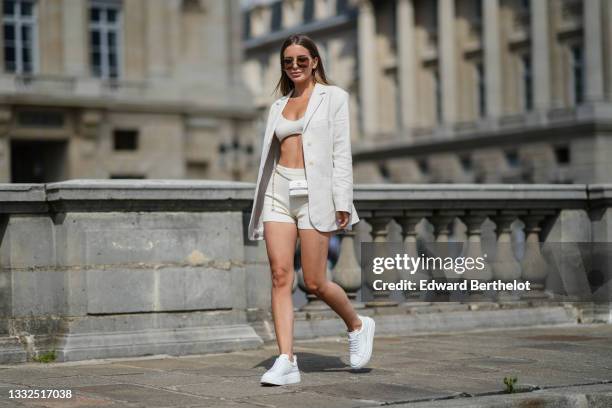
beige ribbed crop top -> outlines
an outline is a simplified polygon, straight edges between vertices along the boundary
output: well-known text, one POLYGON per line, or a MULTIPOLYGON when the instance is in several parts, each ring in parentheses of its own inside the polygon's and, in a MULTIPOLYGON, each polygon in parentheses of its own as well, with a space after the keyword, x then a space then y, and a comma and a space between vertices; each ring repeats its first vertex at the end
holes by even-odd
POLYGON ((294 134, 301 134, 303 129, 304 116, 297 120, 290 120, 285 118, 281 112, 280 119, 275 129, 275 133, 280 143, 285 137, 294 134))

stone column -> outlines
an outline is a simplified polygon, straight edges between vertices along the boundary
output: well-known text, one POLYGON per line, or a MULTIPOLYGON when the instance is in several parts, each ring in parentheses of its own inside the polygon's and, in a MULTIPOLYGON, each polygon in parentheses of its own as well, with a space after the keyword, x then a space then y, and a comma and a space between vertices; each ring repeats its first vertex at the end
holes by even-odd
MULTIPOLYGON (((612 0, 604 0, 604 7, 605 19, 607 28, 606 33, 606 38, 604 42, 606 49, 612 48, 612 0)), ((607 89, 607 97, 608 101, 612 101, 612 63, 608 63, 607 68, 607 80, 606 78, 608 84, 607 89)))
POLYGON ((415 108, 416 99, 415 66, 415 46, 414 5, 413 0, 397 0, 397 35, 398 69, 399 88, 401 101, 401 124, 404 134, 409 137, 411 136, 411 128, 415 127, 416 123, 415 108))
POLYGON ((79 77, 88 76, 88 69, 87 40, 89 36, 87 33, 87 2, 79 0, 63 0, 62 12, 63 14, 63 35, 64 52, 63 56, 64 66, 64 74, 79 77))
POLYGON ((359 0, 358 30, 359 83, 360 95, 360 108, 362 119, 362 129, 366 138, 371 136, 377 129, 377 124, 378 116, 377 107, 378 103, 377 92, 378 77, 377 72, 376 32, 375 21, 374 8, 370 0, 359 0))
POLYGON ((482 39, 483 43, 486 91, 486 102, 487 116, 492 117, 497 117, 501 115, 502 106, 501 105, 501 89, 502 85, 501 76, 501 66, 499 10, 499 0, 476 0, 482 1, 483 9, 483 14, 484 34, 482 39))
POLYGON ((602 26, 601 20, 602 14, 601 0, 587 0, 583 2, 583 33, 585 64, 585 100, 590 101, 602 101, 604 94, 602 46, 603 45, 602 26))
POLYGON ((0 183, 11 183, 11 170, 10 141, 8 136, 11 126, 13 117, 12 109, 8 106, 4 106, 0 108, 0 134, 4 136, 0 136, 0 183))
POLYGON ((442 92, 442 118, 445 125, 452 124, 456 119, 456 87, 457 83, 456 78, 455 24, 455 0, 438 0, 438 53, 439 69, 442 92))
POLYGON ((226 17, 227 25, 228 49, 226 50, 228 59, 229 83, 230 86, 235 86, 240 84, 240 79, 242 56, 241 37, 242 39, 242 15, 240 9, 240 3, 236 0, 226 1, 226 17))
POLYGON ((146 33, 147 55, 148 76, 153 78, 158 77, 163 77, 167 72, 168 64, 166 51, 167 35, 166 31, 167 27, 167 23, 165 10, 167 5, 164 0, 148 0, 146 11, 146 33))
POLYGON ((549 27, 549 8, 548 1, 542 1, 532 0, 530 3, 530 12, 531 18, 530 25, 532 46, 531 47, 531 57, 533 73, 534 99, 534 106, 536 110, 547 110, 550 106, 551 99, 550 78, 550 60, 549 27))

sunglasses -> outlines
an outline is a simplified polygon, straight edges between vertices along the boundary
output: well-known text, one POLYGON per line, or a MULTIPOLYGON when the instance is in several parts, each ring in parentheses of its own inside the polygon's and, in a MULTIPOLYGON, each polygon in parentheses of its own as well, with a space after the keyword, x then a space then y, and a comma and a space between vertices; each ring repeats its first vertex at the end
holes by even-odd
MULTIPOLYGON (((297 64, 299 68, 307 68, 310 62, 310 57, 306 56, 301 55, 303 56, 298 56, 295 60, 297 60, 297 64)), ((288 57, 283 59, 283 65, 284 69, 288 69, 292 68, 294 63, 294 58, 293 58, 288 57)))

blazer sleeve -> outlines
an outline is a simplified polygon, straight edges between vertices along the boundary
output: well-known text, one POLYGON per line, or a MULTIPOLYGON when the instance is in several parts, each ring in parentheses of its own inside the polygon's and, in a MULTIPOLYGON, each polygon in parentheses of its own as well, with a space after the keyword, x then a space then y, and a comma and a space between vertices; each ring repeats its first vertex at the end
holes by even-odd
POLYGON ((347 91, 341 90, 339 106, 333 114, 333 150, 332 154, 333 162, 332 183, 333 189, 332 194, 336 211, 340 211, 351 212, 353 197, 353 180, 352 163, 351 142, 349 121, 349 95, 347 91))

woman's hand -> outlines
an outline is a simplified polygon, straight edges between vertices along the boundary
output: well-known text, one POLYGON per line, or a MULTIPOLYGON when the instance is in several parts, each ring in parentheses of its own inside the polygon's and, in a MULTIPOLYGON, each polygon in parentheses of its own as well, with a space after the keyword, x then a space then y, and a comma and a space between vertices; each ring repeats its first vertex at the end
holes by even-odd
POLYGON ((344 229, 347 227, 349 220, 350 214, 349 212, 341 211, 336 211, 336 221, 339 227, 339 229, 344 229))

